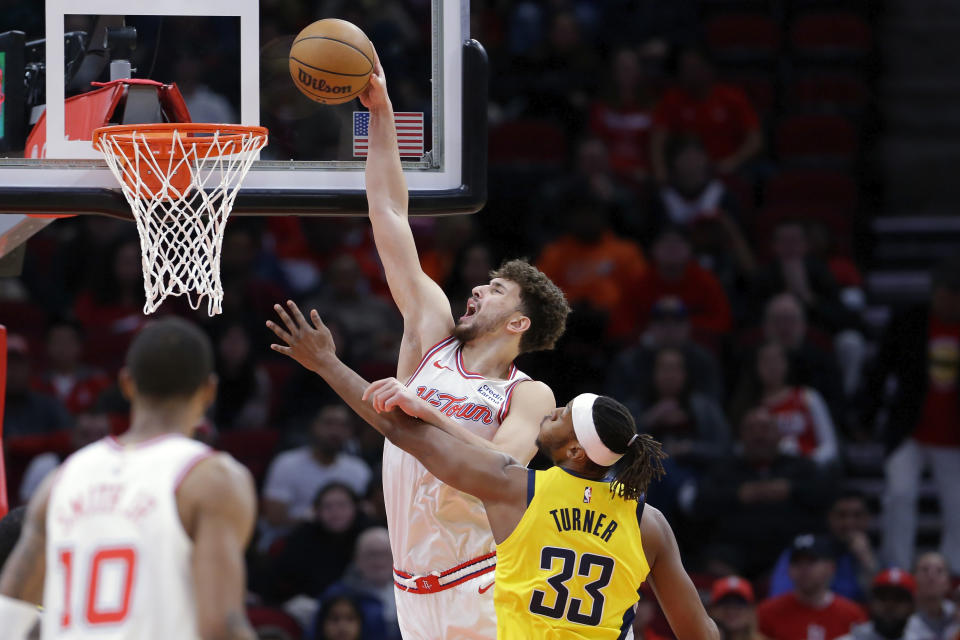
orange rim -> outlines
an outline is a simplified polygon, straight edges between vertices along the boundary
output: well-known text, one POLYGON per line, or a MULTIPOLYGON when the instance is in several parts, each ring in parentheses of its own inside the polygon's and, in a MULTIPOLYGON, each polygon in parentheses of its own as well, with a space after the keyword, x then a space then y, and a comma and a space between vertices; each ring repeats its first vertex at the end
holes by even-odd
MULTIPOLYGON (((220 144, 240 141, 246 136, 250 135, 267 137, 268 131, 265 127, 228 124, 190 123, 156 123, 152 124, 118 125, 96 128, 93 133, 93 147, 103 152, 102 139, 109 139, 120 146, 129 149, 144 142, 156 142, 158 146, 172 142, 175 134, 180 134, 183 140, 199 150, 207 150, 216 141, 220 144), (144 134, 143 138, 133 136, 135 134, 144 134)), ((177 149, 166 147, 166 154, 173 152, 178 158, 177 149)))

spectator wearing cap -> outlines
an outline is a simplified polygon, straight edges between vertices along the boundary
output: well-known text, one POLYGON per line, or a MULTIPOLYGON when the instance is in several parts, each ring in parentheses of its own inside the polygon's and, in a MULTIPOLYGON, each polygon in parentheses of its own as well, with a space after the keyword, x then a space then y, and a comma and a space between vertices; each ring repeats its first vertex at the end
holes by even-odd
POLYGON ((765 640, 758 630, 757 625, 754 590, 749 582, 735 574, 714 580, 711 590, 708 611, 720 630, 724 640, 765 640))
POLYGON ((713 344, 730 330, 732 322, 729 301, 721 284, 713 274, 699 265, 693 258, 688 232, 683 228, 675 225, 663 228, 658 234, 652 245, 652 267, 641 277, 631 298, 637 327, 643 331, 650 323, 650 310, 656 301, 664 297, 676 297, 683 301, 688 310, 695 337, 713 344))
POLYGON ((744 92, 738 88, 716 82, 714 68, 705 51, 698 47, 689 47, 680 52, 677 60, 678 86, 666 91, 654 111, 654 128, 651 135, 651 155, 655 175, 660 182, 667 178, 666 147, 671 136, 693 134, 701 139, 711 159, 722 174, 734 173, 759 153, 763 146, 763 138, 758 115, 744 92))
MULTIPOLYGON (((878 568, 878 561, 868 535, 871 519, 866 499, 863 493, 855 490, 847 490, 837 495, 827 514, 828 531, 833 539, 835 571, 830 587, 833 592, 858 602, 863 602, 878 568)), ((781 555, 771 574, 769 594, 775 596, 792 591, 794 587, 789 573, 790 549, 786 549, 781 555)))
POLYGON ((949 637, 948 630, 952 625, 957 611, 955 603, 949 598, 951 587, 951 581, 945 558, 940 553, 928 552, 918 557, 914 570, 916 585, 916 611, 909 619, 904 636, 908 640, 945 640, 949 637))
POLYGON ((791 545, 789 573, 794 586, 791 592, 769 598, 759 605, 757 614, 760 632, 773 640, 808 640, 812 638, 830 640, 849 633, 854 625, 867 621, 867 616, 858 604, 831 591, 830 586, 835 570, 834 553, 831 540, 823 536, 811 534, 803 534, 795 537, 791 545))
POLYGON ((611 337, 624 337, 634 328, 627 311, 631 295, 638 281, 647 270, 646 260, 637 244, 616 235, 609 224, 606 208, 592 197, 574 196, 568 202, 566 212, 567 233, 544 247, 536 265, 563 290, 571 304, 585 303, 606 313, 608 318, 608 332, 611 337))
POLYGON ((868 608, 871 620, 853 628, 850 634, 843 636, 841 640, 906 640, 905 629, 914 610, 914 596, 917 588, 914 579, 908 572, 896 568, 892 568, 879 573, 872 582, 868 608))
POLYGON ((740 428, 740 447, 734 454, 721 459, 707 471, 696 485, 684 487, 680 495, 680 503, 692 519, 709 528, 712 545, 723 547, 732 564, 748 577, 757 576, 769 570, 779 554, 797 532, 820 526, 832 493, 832 476, 807 459, 783 454, 779 448, 780 433, 770 413, 765 408, 758 408, 745 415, 740 428))
POLYGON ((16 334, 10 334, 7 340, 7 375, 5 404, 3 418, 3 435, 5 439, 17 436, 45 435, 68 429, 72 426, 72 420, 68 412, 61 402, 55 398, 32 390, 30 386, 31 369, 29 347, 25 338, 16 334))
POLYGON ((688 309, 682 300, 676 297, 664 297, 656 301, 651 309, 649 325, 637 345, 621 353, 610 368, 606 384, 607 394, 622 400, 629 408, 631 402, 639 401, 639 391, 650 387, 656 353, 661 349, 669 347, 682 350, 687 366, 687 376, 691 392, 702 394, 718 403, 723 401, 723 383, 719 365, 715 356, 708 350, 691 340, 691 327, 688 309))
POLYGON ((960 466, 960 356, 960 257, 953 257, 942 263, 934 272, 932 293, 928 303, 905 311, 890 322, 880 343, 875 366, 865 386, 863 419, 865 428, 871 428, 881 408, 886 408, 886 418, 881 428, 888 455, 885 464, 886 486, 884 492, 882 515, 882 557, 891 566, 911 566, 914 551, 917 523, 916 503, 922 474, 930 468, 937 487, 943 528, 940 548, 953 575, 960 574, 960 466))

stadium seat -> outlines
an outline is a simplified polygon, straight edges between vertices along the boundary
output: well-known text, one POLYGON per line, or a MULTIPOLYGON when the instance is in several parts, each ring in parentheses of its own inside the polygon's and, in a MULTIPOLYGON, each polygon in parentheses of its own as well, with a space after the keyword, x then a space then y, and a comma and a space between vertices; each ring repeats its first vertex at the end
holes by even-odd
POLYGON ((863 17, 853 11, 818 11, 799 15, 794 22, 791 31, 791 43, 794 53, 803 58, 809 58, 823 61, 832 60, 858 60, 869 54, 872 42, 872 29, 863 17))
POLYGON ((724 82, 739 87, 746 93, 754 107, 762 118, 766 119, 773 113, 776 102, 776 91, 774 83, 768 74, 760 72, 752 73, 732 73, 724 74, 724 82))
POLYGON ((782 161, 795 163, 814 162, 820 163, 829 162, 834 163, 851 161, 857 150, 857 133, 850 121, 843 117, 831 115, 798 115, 785 118, 777 125, 775 136, 777 157, 782 161))
POLYGON ((492 128, 489 138, 489 160, 492 165, 526 165, 560 167, 567 161, 567 143, 565 131, 551 122, 531 119, 504 122, 492 128))
POLYGON ((747 62, 772 60, 779 51, 781 43, 781 31, 777 24, 768 16, 757 13, 745 13, 718 16, 709 21, 706 26, 706 43, 717 57, 730 62, 739 61, 747 62))
POLYGON ((849 73, 818 73, 798 77, 787 86, 785 103, 788 110, 859 113, 867 106, 869 99, 869 90, 866 83, 860 75, 849 73))
POLYGON ((858 209, 858 193, 856 181, 848 173, 810 170, 785 171, 772 177, 767 183, 764 194, 764 205, 770 207, 789 205, 804 205, 811 204, 828 206, 852 213, 858 209))
POLYGON ((221 432, 216 445, 221 450, 230 454, 249 469, 259 487, 261 484, 280 438, 279 431, 271 429, 258 429, 221 432))

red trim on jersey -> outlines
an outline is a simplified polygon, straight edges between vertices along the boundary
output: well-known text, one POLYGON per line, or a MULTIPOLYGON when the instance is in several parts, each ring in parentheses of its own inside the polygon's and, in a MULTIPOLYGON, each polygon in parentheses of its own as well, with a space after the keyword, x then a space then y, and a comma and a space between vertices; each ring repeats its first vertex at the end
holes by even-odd
POLYGON ((202 461, 216 454, 215 450, 208 449, 191 458, 183 467, 176 477, 174 484, 174 495, 179 491, 180 486, 190 472, 202 461))
POLYGON ((470 379, 488 379, 484 376, 467 370, 462 359, 462 351, 463 345, 461 344, 457 349, 455 361, 459 373, 463 378, 470 379))
POLYGON ((509 412, 512 399, 512 395, 514 390, 517 385, 531 379, 525 377, 515 381, 507 388, 504 402, 502 403, 497 415, 501 424, 509 412))
POLYGON ((409 386, 421 371, 431 357, 440 349, 447 345, 451 341, 456 340, 452 335, 445 338, 431 347, 424 355, 421 360, 418 367, 408 379, 405 386, 409 386))

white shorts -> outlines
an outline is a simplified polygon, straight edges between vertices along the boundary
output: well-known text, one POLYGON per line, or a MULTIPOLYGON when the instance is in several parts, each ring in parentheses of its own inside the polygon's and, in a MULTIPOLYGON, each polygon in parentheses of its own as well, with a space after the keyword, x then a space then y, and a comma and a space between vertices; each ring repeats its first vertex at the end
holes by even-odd
POLYGON ((489 572, 448 589, 434 593, 411 593, 395 587, 398 623, 404 640, 496 640, 496 620, 493 597, 494 585, 494 572, 489 572))

